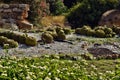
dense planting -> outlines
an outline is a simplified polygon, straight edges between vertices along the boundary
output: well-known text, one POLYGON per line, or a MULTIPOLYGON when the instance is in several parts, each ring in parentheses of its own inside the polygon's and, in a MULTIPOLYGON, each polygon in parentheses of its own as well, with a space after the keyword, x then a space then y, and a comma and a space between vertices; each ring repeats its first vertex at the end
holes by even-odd
POLYGON ((90 26, 84 26, 81 28, 76 28, 75 33, 77 34, 89 36, 97 37, 104 38, 108 38, 115 37, 116 33, 115 32, 114 33, 112 29, 105 26, 100 26, 96 27, 93 29, 92 30, 90 26))
MULTIPOLYGON (((48 56, 50 55, 44 55, 46 56, 42 56, 39 58, 21 58, 11 57, 0 58, 0 79, 3 80, 12 80, 10 79, 17 80, 32 80, 30 79, 39 80, 60 80, 58 79, 67 80, 76 80, 74 79, 80 80, 78 79, 87 80, 102 80, 106 79, 113 80, 118 80, 120 78, 119 75, 119 65, 115 64, 117 65, 115 69, 115 66, 109 67, 109 69, 105 66, 115 65, 114 61, 107 60, 110 62, 108 64, 107 61, 96 61, 87 61, 83 59, 80 59, 80 56, 76 56, 79 57, 79 60, 75 61, 70 59, 65 58, 68 60, 63 59, 62 56, 54 55, 48 56), (104 67, 103 65, 104 63, 104 67), (88 68, 89 66, 89 70, 88 68), (105 68, 102 68, 103 67, 105 68), (105 71, 106 70, 108 71, 105 71)), ((116 61, 119 62, 119 60, 116 61)))
POLYGON ((0 36, 0 45, 4 48, 14 48, 18 47, 18 43, 16 41, 6 38, 8 37, 0 36))
POLYGON ((71 29, 67 28, 55 27, 57 28, 48 28, 46 32, 44 32, 41 36, 42 41, 46 43, 50 43, 54 41, 55 40, 60 41, 64 41, 66 39, 66 35, 69 34, 71 34, 71 29))
POLYGON ((33 46, 37 45, 37 42, 35 38, 33 37, 28 36, 25 34, 21 35, 16 33, 7 31, 2 31, 4 32, 0 32, 0 36, 4 36, 10 39, 12 39, 20 43, 25 44, 29 46, 33 46))

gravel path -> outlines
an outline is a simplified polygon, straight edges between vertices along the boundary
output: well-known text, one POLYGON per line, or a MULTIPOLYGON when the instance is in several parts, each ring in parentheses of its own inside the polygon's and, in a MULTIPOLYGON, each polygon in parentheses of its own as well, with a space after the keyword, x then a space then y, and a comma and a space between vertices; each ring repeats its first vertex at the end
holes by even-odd
MULTIPOLYGON (((48 44, 44 44, 44 45, 39 42, 38 41, 38 45, 34 47, 30 47, 23 44, 19 44, 19 47, 18 48, 14 48, 6 50, 5 49, 3 50, 0 46, 0 56, 10 55, 13 56, 20 56, 24 57, 24 56, 28 57, 33 56, 40 56, 42 54, 63 54, 61 53, 65 54, 70 53, 79 54, 88 53, 87 48, 89 47, 93 47, 93 44, 89 45, 86 45, 86 41, 78 41, 74 40, 76 41, 73 40, 71 44, 71 42, 64 41, 66 42, 61 42, 55 41, 54 43, 48 44)), ((120 52, 120 48, 118 48, 112 45, 104 45, 102 46, 106 47, 110 49, 113 49, 115 51, 120 52)), ((29 37, 30 36, 36 37, 37 40, 40 40, 40 34, 28 33, 29 37)), ((72 35, 68 35, 67 38, 71 38, 71 39, 79 37, 83 37, 82 36, 72 35)))

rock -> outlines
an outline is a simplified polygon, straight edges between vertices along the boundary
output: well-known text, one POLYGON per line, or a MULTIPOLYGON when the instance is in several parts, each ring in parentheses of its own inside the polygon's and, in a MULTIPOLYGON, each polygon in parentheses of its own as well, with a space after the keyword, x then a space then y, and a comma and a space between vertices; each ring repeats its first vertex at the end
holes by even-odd
POLYGON ((29 23, 30 22, 23 20, 25 21, 18 21, 17 23, 19 27, 19 29, 32 29, 33 28, 33 24, 29 23))
POLYGON ((5 9, 8 9, 10 6, 8 4, 4 4, 2 7, 5 9))
POLYGON ((110 49, 102 47, 91 47, 93 48, 89 48, 87 49, 89 53, 93 54, 95 56, 103 56, 115 54, 118 54, 110 49))
POLYGON ((106 26, 112 27, 114 25, 119 25, 120 27, 120 10, 114 9, 110 10, 109 10, 104 13, 103 14, 100 21, 99 20, 99 25, 103 26, 104 25, 108 25, 106 26))

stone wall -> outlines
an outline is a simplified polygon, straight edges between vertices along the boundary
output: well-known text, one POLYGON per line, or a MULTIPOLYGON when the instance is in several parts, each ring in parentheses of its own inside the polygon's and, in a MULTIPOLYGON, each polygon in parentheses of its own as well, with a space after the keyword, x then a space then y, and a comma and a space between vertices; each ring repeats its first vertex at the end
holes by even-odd
POLYGON ((27 4, 1 4, 0 7, 0 27, 4 27, 2 28, 6 27, 6 24, 8 29, 8 27, 11 28, 16 27, 14 25, 18 26, 19 29, 23 29, 22 28, 26 29, 30 29, 34 26, 26 20, 28 17, 28 12, 30 9, 29 10, 29 5, 27 4))

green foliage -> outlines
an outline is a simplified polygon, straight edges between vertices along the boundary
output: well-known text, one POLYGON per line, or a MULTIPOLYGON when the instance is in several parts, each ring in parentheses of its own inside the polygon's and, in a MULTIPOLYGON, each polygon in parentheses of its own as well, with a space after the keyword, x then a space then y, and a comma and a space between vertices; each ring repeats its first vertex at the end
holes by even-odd
POLYGON ((4 45, 8 44, 7 47, 8 48, 14 48, 18 47, 18 43, 16 41, 6 38, 8 37, 0 36, 0 45, 4 47, 2 48, 6 48, 6 46, 4 45))
POLYGON ((59 15, 66 12, 67 10, 67 9, 64 5, 62 1, 63 0, 48 0, 48 1, 50 5, 50 10, 51 14, 55 15, 59 15))
POLYGON ((36 46, 37 44, 37 42, 35 38, 33 37, 29 37, 31 36, 27 37, 26 37, 25 41, 26 45, 31 46, 36 46))
POLYGON ((115 37, 116 33, 114 32, 113 31, 111 28, 104 26, 100 26, 96 27, 93 29, 92 30, 90 26, 84 26, 81 28, 77 28, 75 29, 75 33, 78 34, 83 35, 96 37, 103 38, 108 38, 115 37))
POLYGON ((82 27, 84 25, 89 25, 93 27, 97 25, 99 20, 100 20, 101 15, 106 11, 112 9, 117 8, 119 4, 119 0, 84 0, 79 2, 78 1, 78 5, 77 3, 72 9, 71 7, 70 11, 67 16, 66 16, 68 20, 72 27, 72 28, 76 28, 77 26, 82 27))
POLYGON ((36 39, 25 34, 21 35, 16 33, 7 31, 2 31, 4 32, 0 32, 0 36, 4 36, 10 39, 12 39, 20 43, 25 44, 31 46, 36 46, 37 44, 37 40, 36 39))
POLYGON ((89 36, 94 36, 94 30, 92 30, 90 26, 84 26, 81 28, 76 28, 75 31, 76 34, 84 35, 89 36))
POLYGON ((53 41, 53 36, 47 32, 46 32, 42 34, 41 37, 42 41, 46 43, 52 43, 53 41))
POLYGON ((63 1, 65 5, 66 6, 68 7, 66 8, 70 8, 77 3, 78 0, 63 0, 63 1))
POLYGON ((112 29, 116 34, 120 35, 120 27, 119 26, 115 26, 115 24, 112 28, 112 29))
POLYGON ((95 34, 97 34, 94 36, 98 37, 103 38, 105 37, 105 32, 102 30, 96 30, 95 34))
POLYGON ((64 41, 66 38, 66 36, 63 30, 60 30, 57 34, 57 40, 62 41, 64 41))
POLYGON ((62 57, 59 55, 55 55, 55 54, 51 56, 49 55, 43 55, 40 57, 30 57, 26 58, 12 57, 1 57, 0 60, 0 80, 32 80, 30 79, 37 80, 80 80, 78 79, 87 80, 106 80, 104 79, 111 80, 119 80, 120 72, 120 60, 91 60, 92 57, 90 57, 92 55, 88 54, 85 54, 86 58, 89 57, 89 59, 90 60, 85 60, 80 57, 82 56, 78 56, 80 55, 75 56, 63 55, 62 57), (80 58, 79 60, 72 60, 73 58, 74 57, 80 58), (60 59, 61 58, 63 59, 60 59), (70 59, 67 59, 68 58, 70 59))
POLYGON ((67 34, 71 34, 71 29, 67 28, 63 28, 64 33, 67 34))

